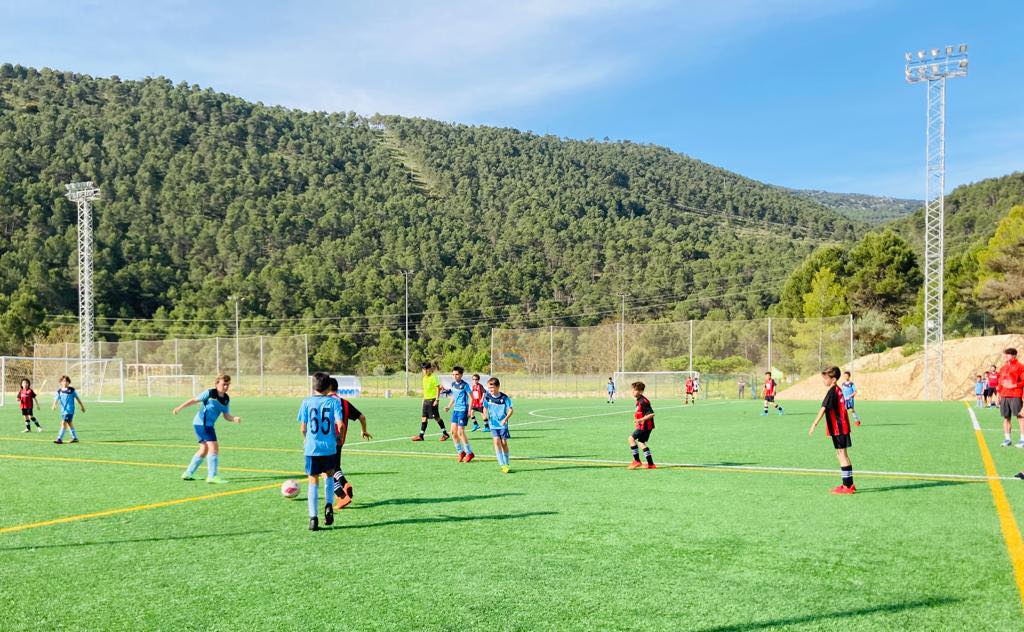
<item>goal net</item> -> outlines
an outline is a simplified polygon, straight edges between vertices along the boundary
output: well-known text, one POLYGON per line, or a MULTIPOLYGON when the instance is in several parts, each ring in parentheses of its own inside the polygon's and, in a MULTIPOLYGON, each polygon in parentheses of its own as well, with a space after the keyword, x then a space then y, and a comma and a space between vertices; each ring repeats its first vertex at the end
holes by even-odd
POLYGON ((655 371, 651 372, 615 372, 613 376, 618 397, 629 397, 631 383, 639 381, 645 384, 645 395, 652 399, 661 398, 683 398, 685 391, 685 383, 688 378, 693 378, 695 385, 695 393, 696 397, 702 397, 700 379, 700 373, 696 371, 655 371))
POLYGON ((171 397, 183 399, 192 397, 200 392, 198 375, 148 375, 147 380, 146 391, 148 397, 171 397))
POLYGON ((38 396, 40 404, 46 403, 60 386, 60 377, 67 375, 83 401, 124 403, 124 363, 118 358, 83 361, 77 358, 61 357, 0 356, 0 407, 12 403, 17 406, 17 394, 20 389, 22 380, 27 379, 38 396))

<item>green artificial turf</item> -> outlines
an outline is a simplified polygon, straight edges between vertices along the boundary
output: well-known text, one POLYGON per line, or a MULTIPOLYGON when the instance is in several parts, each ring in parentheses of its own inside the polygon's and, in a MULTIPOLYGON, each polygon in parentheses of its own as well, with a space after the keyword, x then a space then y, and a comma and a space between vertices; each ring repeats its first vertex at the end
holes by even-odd
MULTIPOLYGON (((865 424, 854 431, 851 455, 856 471, 917 473, 923 476, 857 474, 855 497, 834 497, 827 492, 839 482, 834 450, 822 431, 806 436, 817 402, 785 402, 786 415, 762 417, 757 402, 702 402, 684 409, 678 401, 654 401, 657 427, 649 444, 658 462, 702 466, 626 471, 632 405, 591 400, 517 400, 511 427, 512 474, 500 473, 487 435, 470 433, 478 461, 458 465, 451 443, 408 441, 418 428, 418 400, 359 399, 376 442, 361 442, 351 430, 343 462, 356 490, 356 502, 339 513, 334 528, 308 533, 296 400, 238 398, 231 405, 244 424, 218 423, 225 487, 179 480, 195 446, 189 415, 172 417, 170 401, 138 400, 118 405, 94 405, 78 417, 79 445, 52 445, 57 419, 47 411, 43 433, 22 434, 17 408, 0 408, 0 528, 121 508, 271 485, 268 489, 0 533, 0 629, 201 629, 222 630, 425 629, 906 630, 1020 630, 1024 616, 989 486, 984 480, 943 479, 933 474, 985 474, 970 418, 962 403, 859 403, 865 424), (300 481, 300 498, 285 500, 276 487, 289 476, 300 481), (743 467, 795 468, 761 471, 743 467)), ((1024 450, 1001 449, 998 414, 986 409, 978 417, 1001 476, 1024 467, 1024 450)), ((1018 522, 1024 525, 1024 482, 1002 481, 1018 522)))

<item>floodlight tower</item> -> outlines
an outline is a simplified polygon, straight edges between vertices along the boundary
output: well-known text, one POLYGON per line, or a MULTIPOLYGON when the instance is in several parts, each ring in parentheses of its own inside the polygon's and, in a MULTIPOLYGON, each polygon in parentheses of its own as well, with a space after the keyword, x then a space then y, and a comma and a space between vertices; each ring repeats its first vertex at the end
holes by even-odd
POLYGON ((92 387, 91 365, 89 361, 94 359, 94 324, 93 301, 93 247, 92 224, 92 202, 101 198, 100 189, 91 180, 66 184, 67 198, 77 204, 79 307, 79 358, 82 369, 80 389, 88 395, 92 387))
POLYGON ((908 84, 927 83, 926 165, 924 272, 924 395, 926 399, 941 400, 943 396, 943 342, 944 310, 943 305, 944 283, 944 193, 945 157, 945 95, 946 79, 966 76, 968 64, 967 44, 905 54, 905 78, 908 84))

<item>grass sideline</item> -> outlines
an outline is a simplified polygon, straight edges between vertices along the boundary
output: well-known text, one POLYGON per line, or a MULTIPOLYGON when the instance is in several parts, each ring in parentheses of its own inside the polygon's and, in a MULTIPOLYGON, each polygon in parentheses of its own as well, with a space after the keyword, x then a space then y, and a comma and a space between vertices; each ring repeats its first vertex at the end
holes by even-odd
MULTIPOLYGON (((858 474, 856 497, 832 497, 827 491, 839 481, 834 452, 823 434, 806 436, 817 402, 787 402, 785 416, 761 417, 758 403, 709 401, 683 408, 678 400, 654 401, 657 427, 650 442, 656 461, 687 465, 633 473, 624 469, 632 412, 628 402, 609 405, 597 400, 517 400, 510 444, 514 473, 501 475, 488 437, 470 433, 480 459, 468 465, 456 464, 451 443, 407 441, 418 428, 416 400, 361 399, 375 441, 350 440, 344 464, 356 488, 356 502, 340 513, 334 529, 307 533, 304 500, 286 501, 274 488, 287 477, 299 478, 303 462, 293 399, 237 398, 232 411, 244 417, 242 426, 218 423, 226 487, 178 479, 195 446, 188 416, 172 417, 170 400, 133 400, 121 405, 93 405, 77 420, 82 444, 53 446, 56 418, 44 412, 44 433, 22 434, 17 408, 0 408, 0 484, 5 489, 0 516, 0 585, 7 587, 1 610, 5 629, 451 629, 609 629, 736 630, 1021 629, 1024 614, 971 420, 961 404, 858 402, 866 424, 855 430, 851 455, 858 474), (5 528, 72 519, 9 532, 5 528)), ((1024 451, 998 448, 1000 422, 994 410, 977 414, 997 474, 1008 477, 1024 466, 1024 451)), ((1024 482, 1003 479, 1009 512, 1024 525, 1024 482)))

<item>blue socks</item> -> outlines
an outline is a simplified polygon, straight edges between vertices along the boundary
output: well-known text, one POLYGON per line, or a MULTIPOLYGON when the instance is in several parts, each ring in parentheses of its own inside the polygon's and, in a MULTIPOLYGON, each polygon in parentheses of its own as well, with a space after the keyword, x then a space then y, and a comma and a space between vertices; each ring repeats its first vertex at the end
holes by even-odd
POLYGON ((463 450, 462 444, 455 440, 454 445, 456 453, 460 453, 464 451, 463 450))
MULTIPOLYGON (((333 505, 334 499, 334 487, 329 479, 325 483, 325 505, 333 505)), ((319 482, 318 485, 319 488, 319 482)))
POLYGON ((319 482, 314 483, 308 483, 308 489, 307 493, 308 497, 308 509, 310 518, 315 518, 318 514, 318 502, 319 482))
POLYGON ((473 454, 473 452, 471 447, 468 441, 464 444, 465 452, 468 454, 473 454))
POLYGON ((497 459, 500 465, 505 466, 509 465, 509 456, 507 451, 498 450, 496 454, 497 459))
POLYGON ((73 439, 77 439, 78 437, 76 431, 73 426, 69 428, 69 430, 73 439))
POLYGON ((65 427, 62 425, 58 433, 57 437, 57 441, 62 441, 65 433, 65 427))
POLYGON ((200 465, 203 459, 203 457, 196 455, 194 455, 186 471, 186 475, 190 476, 194 475, 194 474, 200 465))
POLYGON ((212 478, 216 477, 217 473, 218 465, 218 454, 212 454, 207 457, 208 473, 208 478, 212 478))

